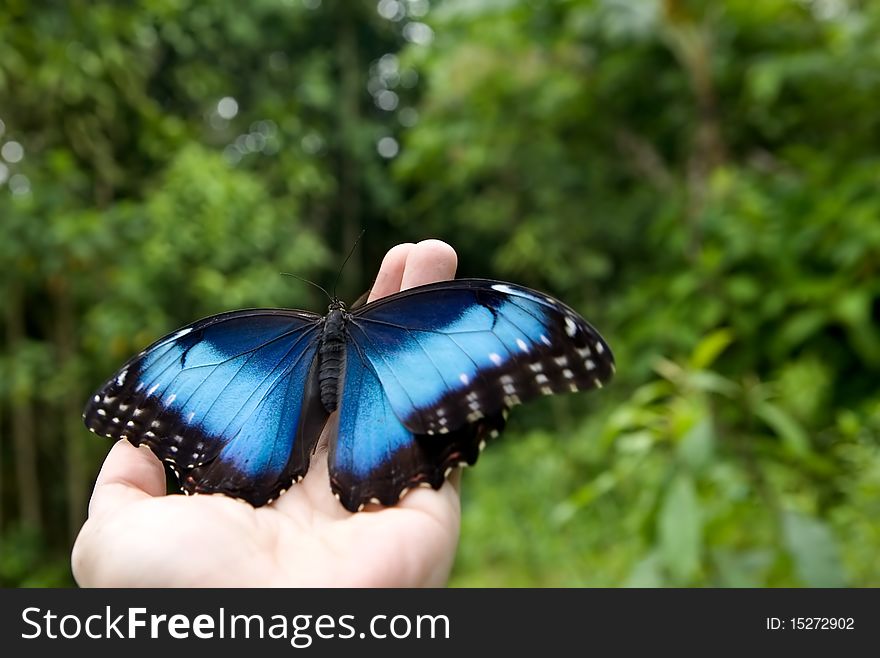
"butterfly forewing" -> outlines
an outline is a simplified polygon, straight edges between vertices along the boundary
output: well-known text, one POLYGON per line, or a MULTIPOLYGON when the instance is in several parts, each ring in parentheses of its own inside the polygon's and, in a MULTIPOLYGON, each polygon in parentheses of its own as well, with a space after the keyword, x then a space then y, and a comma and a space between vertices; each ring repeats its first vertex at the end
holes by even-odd
POLYGON ((408 429, 417 434, 444 434, 538 396, 600 387, 612 376, 614 365, 610 348, 592 326, 562 302, 527 288, 494 281, 464 279, 416 288, 367 306, 353 316, 350 332, 381 381, 392 408, 408 429))
POLYGON ((147 444, 159 458, 167 462, 178 475, 185 490, 229 493, 246 499, 261 505, 307 470, 311 444, 303 450, 293 450, 303 406, 314 408, 303 396, 314 357, 316 337, 320 332, 320 316, 281 309, 236 311, 204 319, 163 338, 130 361, 92 397, 84 413, 85 424, 93 432, 113 438, 126 438, 135 445, 147 444))

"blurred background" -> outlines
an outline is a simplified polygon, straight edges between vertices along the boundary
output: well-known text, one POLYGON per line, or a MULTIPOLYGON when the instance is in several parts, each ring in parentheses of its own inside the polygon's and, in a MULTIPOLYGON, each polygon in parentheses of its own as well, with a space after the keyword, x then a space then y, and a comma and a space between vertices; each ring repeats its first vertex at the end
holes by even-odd
POLYGON ((601 392, 546 399, 515 411, 507 434, 464 477, 463 528, 453 586, 880 586, 880 4, 853 0, 559 0, 306 0, 91 2, 3 0, 0 9, 0 586, 71 586, 68 555, 108 442, 87 433, 79 418, 86 399, 125 359, 159 336, 204 315, 247 306, 327 307, 320 293, 278 272, 290 271, 328 286, 362 228, 367 232, 340 284, 340 296, 351 301, 368 287, 386 249, 401 241, 438 237, 456 246, 462 276, 496 277, 545 290, 568 302, 598 327, 616 352, 619 375, 601 392))

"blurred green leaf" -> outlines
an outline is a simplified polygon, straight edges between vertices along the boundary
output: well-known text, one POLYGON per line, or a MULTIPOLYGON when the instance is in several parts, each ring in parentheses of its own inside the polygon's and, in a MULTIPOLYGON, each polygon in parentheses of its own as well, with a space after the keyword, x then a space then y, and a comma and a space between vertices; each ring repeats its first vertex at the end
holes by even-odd
POLYGON ((700 555, 702 546, 700 505, 692 477, 686 474, 679 474, 671 482, 664 494, 663 500, 658 514, 657 527, 660 552, 664 564, 671 574, 674 583, 685 584, 691 581, 697 574, 700 564, 700 555))
POLYGON ((782 525, 787 549, 792 558, 797 575, 803 584, 812 587, 846 587, 846 578, 840 562, 839 553, 834 536, 828 525, 816 518, 793 512, 785 512, 782 518, 782 525))
POLYGON ((704 417, 698 421, 685 435, 679 444, 678 451, 684 461, 691 469, 698 470, 704 468, 710 464, 713 456, 714 448, 714 431, 710 417, 704 417))
POLYGON ((784 447, 793 457, 804 458, 810 456, 812 452, 809 439, 805 431, 791 416, 778 406, 770 402, 762 402, 756 406, 756 415, 767 424, 782 441, 784 447))
POLYGON ((705 369, 712 365, 722 352, 733 342, 734 338, 733 332, 725 327, 714 331, 705 336, 696 346, 690 358, 690 364, 692 368, 700 370, 705 369))

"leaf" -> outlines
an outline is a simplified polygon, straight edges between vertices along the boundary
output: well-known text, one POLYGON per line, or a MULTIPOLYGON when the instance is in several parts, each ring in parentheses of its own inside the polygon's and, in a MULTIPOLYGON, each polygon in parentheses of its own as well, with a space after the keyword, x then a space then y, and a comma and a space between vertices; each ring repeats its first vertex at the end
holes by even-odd
POLYGON ((655 552, 651 552, 636 564, 623 584, 624 587, 633 588, 658 588, 664 586, 664 581, 662 571, 662 561, 659 555, 655 552))
POLYGON ((812 452, 809 439, 806 433, 793 417, 777 405, 769 402, 762 402, 757 405, 755 414, 766 423, 782 441, 784 448, 792 455, 801 458, 810 457, 812 452))
POLYGON ((793 561, 796 574, 805 585, 812 587, 846 587, 846 579, 835 538, 829 527, 822 521, 813 517, 793 512, 785 512, 782 519, 784 540, 789 554, 793 561))
POLYGON ((694 424, 683 437, 678 448, 679 456, 693 469, 698 470, 708 465, 711 461, 714 449, 714 430, 712 420, 707 415, 694 424))
POLYGON ((694 349, 690 359, 690 363, 693 368, 702 370, 708 368, 729 345, 733 342, 734 338, 733 332, 727 328, 720 328, 710 333, 703 338, 694 349))
POLYGON ((701 516, 698 498, 692 478, 686 474, 680 474, 671 483, 666 491, 658 518, 658 534, 662 559, 674 581, 678 583, 687 583, 693 579, 699 568, 702 537, 701 516))

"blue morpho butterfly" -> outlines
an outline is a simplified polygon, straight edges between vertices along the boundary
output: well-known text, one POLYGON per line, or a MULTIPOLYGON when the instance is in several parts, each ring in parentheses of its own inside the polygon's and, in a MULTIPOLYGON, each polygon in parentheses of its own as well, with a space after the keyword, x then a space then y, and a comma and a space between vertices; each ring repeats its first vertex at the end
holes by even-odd
POLYGON ((293 309, 236 310, 205 318, 164 337, 127 362, 90 400, 82 417, 89 430, 106 437, 127 439, 135 445, 147 444, 158 457, 171 465, 185 493, 221 493, 246 500, 257 507, 270 502, 305 475, 317 441, 329 419, 329 468, 331 488, 346 509, 357 512, 369 501, 392 506, 415 485, 439 488, 453 466, 475 463, 482 446, 502 430, 509 408, 538 396, 601 387, 614 373, 613 354, 598 332, 572 309, 546 294, 496 280, 460 279, 416 287, 348 311, 340 300, 332 299, 326 316, 293 309))

